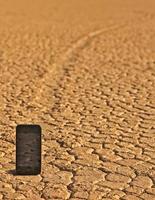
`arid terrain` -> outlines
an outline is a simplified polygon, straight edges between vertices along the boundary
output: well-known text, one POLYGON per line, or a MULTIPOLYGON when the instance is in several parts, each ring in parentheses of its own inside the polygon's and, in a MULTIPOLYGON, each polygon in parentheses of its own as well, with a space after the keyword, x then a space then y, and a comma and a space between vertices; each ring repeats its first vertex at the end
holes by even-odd
POLYGON ((5 200, 128 200, 155 200, 155 0, 23 0, 0 0, 0 199, 5 200), (16 128, 17 124, 40 124, 42 128, 42 170, 40 175, 32 176, 19 176, 15 174, 16 128))

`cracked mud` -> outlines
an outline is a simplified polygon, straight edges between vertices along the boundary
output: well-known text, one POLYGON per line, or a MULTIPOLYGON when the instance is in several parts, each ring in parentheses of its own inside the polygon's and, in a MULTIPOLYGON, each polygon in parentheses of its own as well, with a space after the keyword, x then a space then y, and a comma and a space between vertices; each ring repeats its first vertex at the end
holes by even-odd
POLYGON ((65 200, 155 200, 155 33, 155 15, 154 8, 155 4, 153 0, 146 1, 142 0, 129 1, 117 0, 64 1, 36 0, 32 2, 15 0, 12 6, 11 0, 5 1, 0 0, 0 7, 0 102, 0 199, 5 200, 52 200, 56 199, 65 200), (15 167, 15 129, 17 124, 29 123, 40 124, 42 128, 42 171, 40 175, 34 176, 16 176, 13 171, 15 167))

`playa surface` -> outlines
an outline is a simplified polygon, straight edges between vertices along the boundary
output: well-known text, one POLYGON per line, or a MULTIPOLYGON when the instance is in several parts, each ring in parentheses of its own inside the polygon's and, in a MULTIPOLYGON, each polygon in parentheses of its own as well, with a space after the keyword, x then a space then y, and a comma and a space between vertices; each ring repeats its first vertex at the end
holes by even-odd
POLYGON ((68 200, 155 200, 155 9, 155 0, 150 0, 66 0, 62 1, 42 0, 10 0, 4 1, 0 0, 0 199, 7 200, 68 200), (17 124, 40 124, 42 128, 42 171, 40 175, 34 176, 15 176, 15 129, 17 124))

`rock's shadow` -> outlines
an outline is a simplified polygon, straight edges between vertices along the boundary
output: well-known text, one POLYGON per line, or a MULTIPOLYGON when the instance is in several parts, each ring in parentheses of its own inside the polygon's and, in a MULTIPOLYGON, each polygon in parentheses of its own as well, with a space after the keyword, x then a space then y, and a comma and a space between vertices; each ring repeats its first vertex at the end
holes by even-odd
POLYGON ((7 173, 15 176, 18 175, 15 169, 11 170, 8 170, 6 171, 7 173))
POLYGON ((16 170, 14 169, 12 170, 8 170, 6 171, 8 175, 9 174, 15 176, 34 176, 34 174, 18 174, 16 170))

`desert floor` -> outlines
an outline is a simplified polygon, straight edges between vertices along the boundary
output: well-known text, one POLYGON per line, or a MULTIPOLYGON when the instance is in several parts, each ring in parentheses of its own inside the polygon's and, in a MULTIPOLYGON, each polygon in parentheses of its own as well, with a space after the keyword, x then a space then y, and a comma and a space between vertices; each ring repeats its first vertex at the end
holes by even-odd
POLYGON ((0 0, 0 199, 15 200, 19 199, 36 200, 119 200, 155 200, 155 8, 155 0, 149 0, 37 0, 10 0, 4 1, 0 0), (33 123, 42 125, 42 171, 40 175, 34 176, 17 176, 12 172, 15 168, 15 129, 17 124, 33 123))

